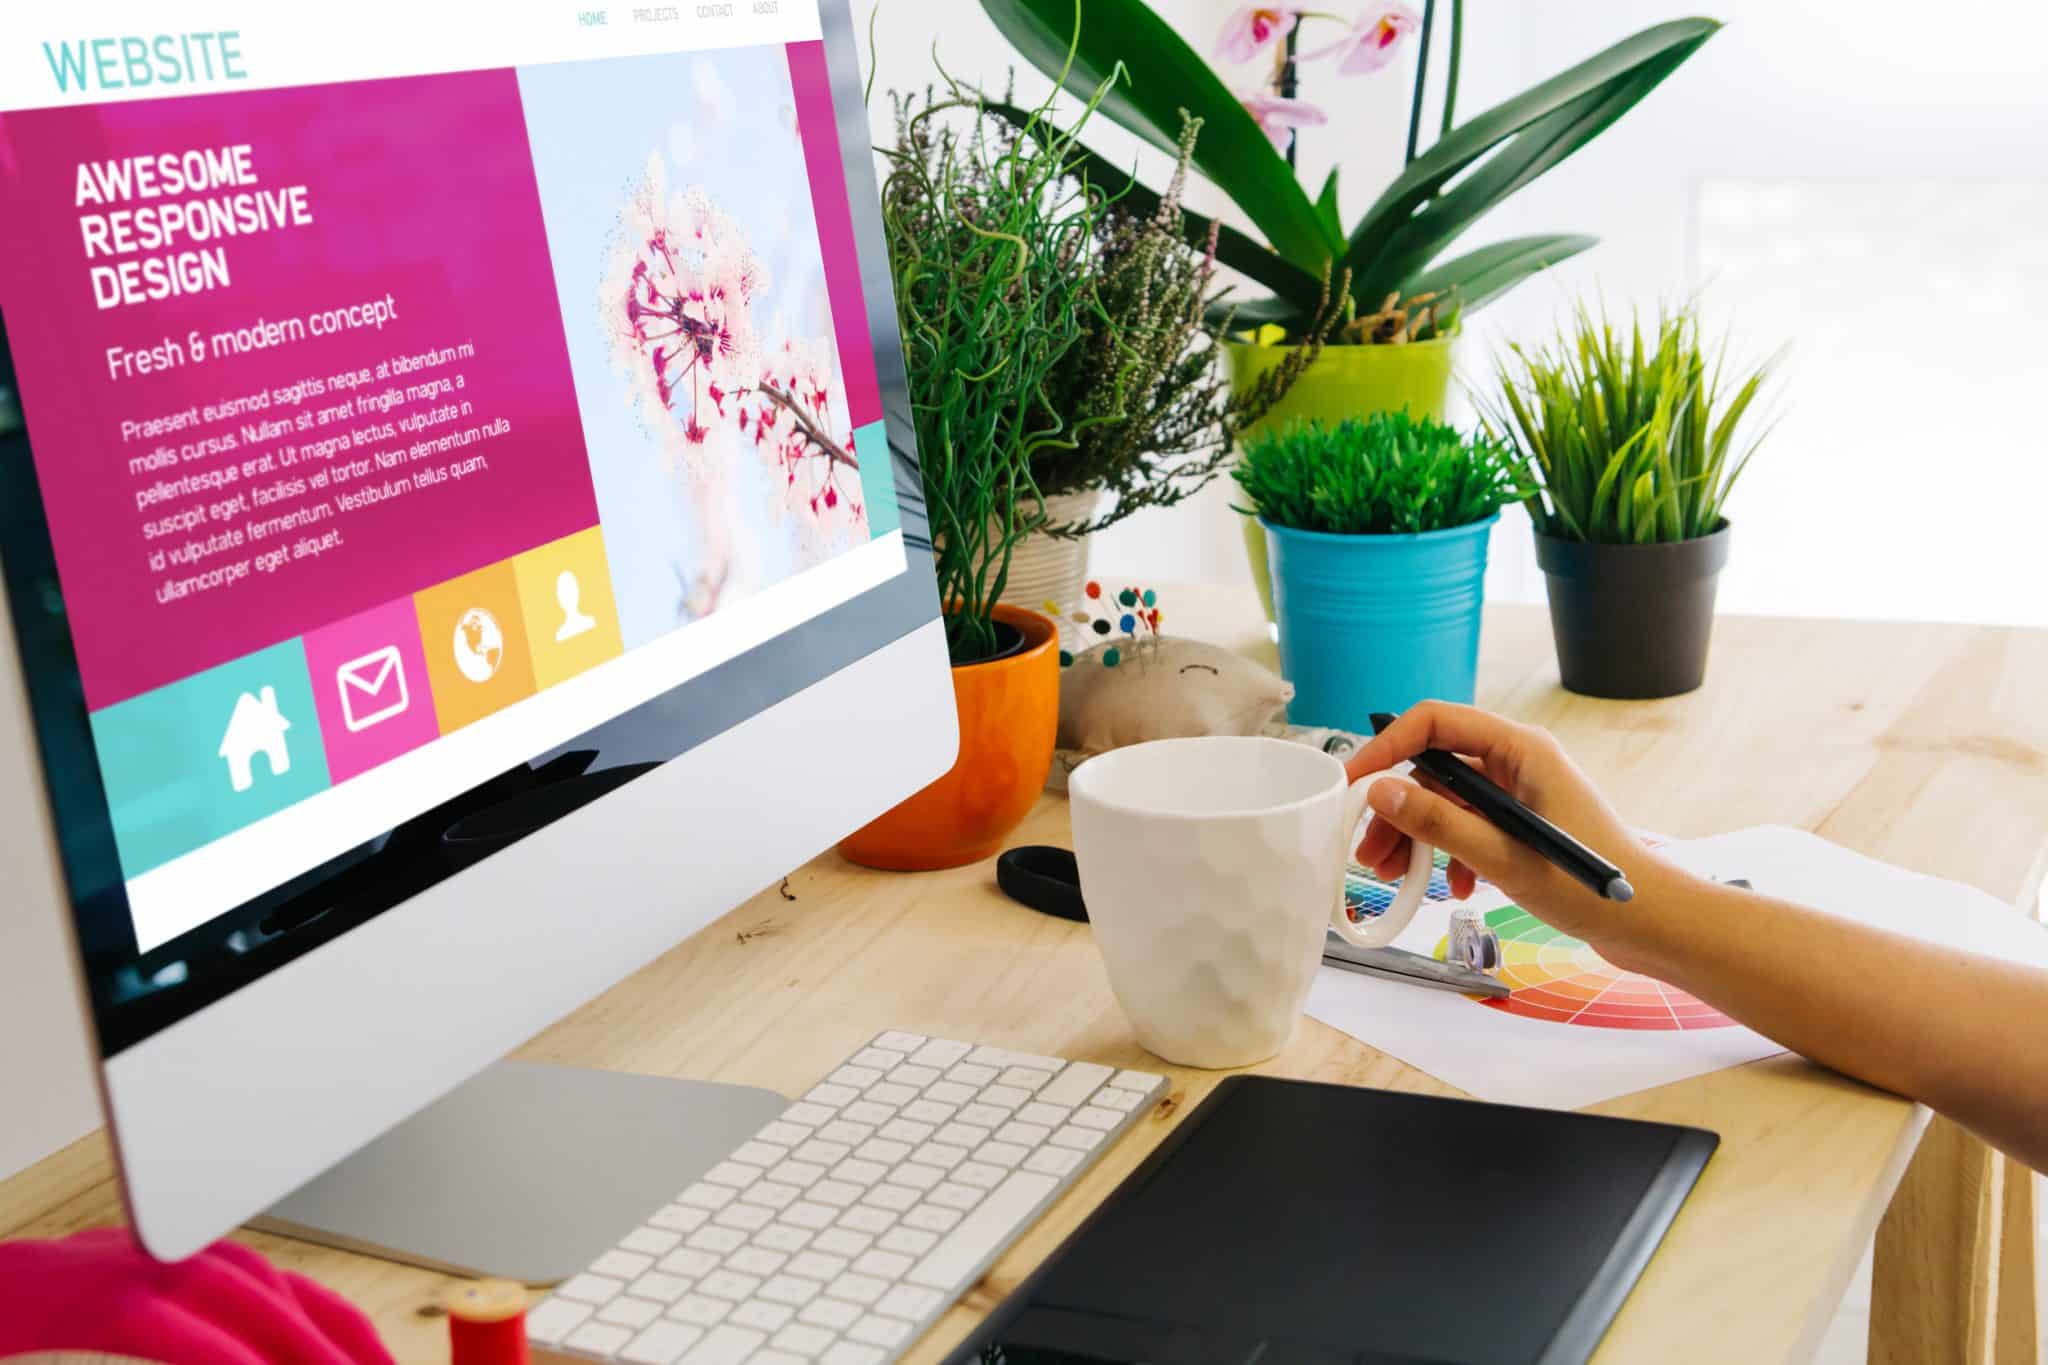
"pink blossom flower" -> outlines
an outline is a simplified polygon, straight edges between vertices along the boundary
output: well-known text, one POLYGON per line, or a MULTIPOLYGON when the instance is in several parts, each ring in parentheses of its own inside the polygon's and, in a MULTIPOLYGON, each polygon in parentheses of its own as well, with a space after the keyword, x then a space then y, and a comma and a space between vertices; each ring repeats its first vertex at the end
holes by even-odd
POLYGON ((1285 98, 1259 90, 1243 97, 1242 102, 1279 152, 1285 153, 1296 128, 1325 125, 1329 117, 1321 108, 1304 100, 1285 98))
POLYGON ((1414 10, 1396 0, 1377 0, 1361 14, 1345 37, 1334 44, 1305 55, 1305 60, 1314 60, 1336 53, 1343 54, 1337 70, 1344 75, 1368 74, 1389 64, 1403 38, 1419 29, 1420 17, 1414 10))
POLYGON ((1220 59, 1234 63, 1248 62, 1269 46, 1285 38, 1296 27, 1300 11, 1289 7, 1265 6, 1242 6, 1227 18, 1218 38, 1216 52, 1220 59))

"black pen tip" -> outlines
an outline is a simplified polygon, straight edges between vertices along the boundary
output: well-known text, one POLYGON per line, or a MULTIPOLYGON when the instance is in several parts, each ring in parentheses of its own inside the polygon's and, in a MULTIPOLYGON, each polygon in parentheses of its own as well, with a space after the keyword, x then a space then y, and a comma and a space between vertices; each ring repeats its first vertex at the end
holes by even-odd
POLYGON ((1627 902, 1632 900, 1634 892, 1632 886, 1625 878, 1618 876, 1610 880, 1606 888, 1606 896, 1617 902, 1627 902))

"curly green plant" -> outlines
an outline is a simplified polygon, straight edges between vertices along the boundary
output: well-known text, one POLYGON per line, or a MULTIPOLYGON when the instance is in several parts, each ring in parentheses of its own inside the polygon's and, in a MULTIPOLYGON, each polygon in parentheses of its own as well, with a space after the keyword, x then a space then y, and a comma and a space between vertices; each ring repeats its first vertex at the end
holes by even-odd
POLYGON ((1696 311, 1690 307, 1661 314, 1647 339, 1640 316, 1633 316, 1626 334, 1581 306, 1554 343, 1534 349, 1513 344, 1499 362, 1499 395, 1482 404, 1489 428, 1513 443, 1522 481, 1532 489, 1529 511, 1538 531, 1551 537, 1609 544, 1674 542, 1712 534, 1723 524, 1726 499, 1767 431, 1742 440, 1743 424, 1775 364, 1769 360, 1724 385, 1725 341, 1710 359, 1702 345, 1696 311))
POLYGON ((1330 427, 1310 420, 1248 439, 1234 476, 1251 506, 1237 509, 1279 527, 1346 535, 1417 534, 1473 524, 1524 498, 1528 490, 1517 480, 1511 448, 1486 434, 1470 437, 1436 420, 1411 418, 1405 410, 1347 419, 1330 427))

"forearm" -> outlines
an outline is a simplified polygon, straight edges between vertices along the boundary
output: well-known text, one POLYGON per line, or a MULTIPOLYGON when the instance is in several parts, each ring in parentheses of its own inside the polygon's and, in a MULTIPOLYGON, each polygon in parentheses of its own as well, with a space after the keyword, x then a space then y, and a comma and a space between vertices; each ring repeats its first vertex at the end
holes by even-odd
POLYGON ((2038 1170, 2048 1169, 2048 1029, 2048 971, 1938 948, 1772 898, 1715 885, 1672 869, 1657 875, 1600 948, 1620 964, 1670 982, 1801 1055, 1880 1087, 1923 1101, 2038 1170))

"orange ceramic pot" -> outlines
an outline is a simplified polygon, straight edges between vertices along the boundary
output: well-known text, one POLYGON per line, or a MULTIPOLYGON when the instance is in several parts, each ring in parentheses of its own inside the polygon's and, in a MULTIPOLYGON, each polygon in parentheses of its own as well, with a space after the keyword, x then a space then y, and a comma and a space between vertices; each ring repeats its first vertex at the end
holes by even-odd
POLYGON ((841 842, 838 850, 851 861, 873 868, 912 871, 955 867, 993 856, 1030 810, 1045 786, 1053 756, 1058 722, 1059 648, 1057 626, 1048 616, 1013 606, 997 605, 994 616, 1020 629, 1026 638, 1023 649, 1002 659, 952 668, 960 739, 956 763, 945 775, 841 842))

